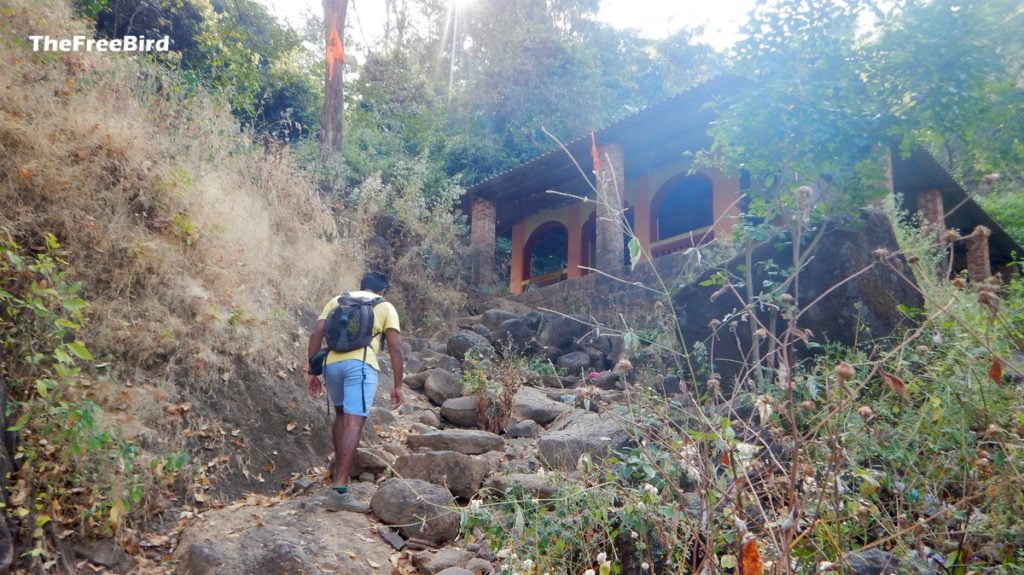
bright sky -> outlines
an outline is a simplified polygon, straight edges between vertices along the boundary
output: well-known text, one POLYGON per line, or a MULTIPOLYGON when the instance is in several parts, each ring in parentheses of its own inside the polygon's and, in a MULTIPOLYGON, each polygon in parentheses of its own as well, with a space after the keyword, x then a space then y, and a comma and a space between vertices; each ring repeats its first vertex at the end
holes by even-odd
MULTIPOLYGON (((598 19, 623 28, 637 29, 650 38, 662 38, 684 27, 705 26, 704 39, 713 46, 720 49, 730 46, 737 40, 739 27, 746 21, 747 12, 753 7, 755 0, 602 0, 598 19)), ((271 8, 273 13, 297 26, 302 22, 303 15, 311 11, 316 14, 322 14, 322 0, 259 0, 271 8)), ((384 0, 352 0, 350 10, 353 6, 367 38, 375 37, 383 26, 384 0)), ((466 4, 474 0, 453 0, 460 4, 466 4)), ((350 12, 350 23, 354 21, 350 12)))

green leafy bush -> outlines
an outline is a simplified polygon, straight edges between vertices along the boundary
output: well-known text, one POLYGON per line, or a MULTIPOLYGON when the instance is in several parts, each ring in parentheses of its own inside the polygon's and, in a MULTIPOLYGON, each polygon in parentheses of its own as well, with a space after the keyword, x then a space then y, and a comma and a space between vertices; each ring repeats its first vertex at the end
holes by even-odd
POLYGON ((54 559, 53 543, 75 531, 83 535, 108 535, 121 529, 131 513, 146 504, 146 485, 155 474, 173 473, 182 466, 157 461, 151 470, 143 465, 138 448, 101 423, 101 409, 87 397, 90 383, 81 365, 94 359, 86 345, 79 339, 87 302, 80 298, 81 284, 67 280, 56 237, 47 233, 38 244, 23 247, 7 236, 0 244, 0 369, 8 378, 9 402, 6 408, 8 437, 13 439, 14 467, 8 481, 9 496, 6 514, 19 528, 25 541, 34 542, 27 554, 43 562, 54 559))

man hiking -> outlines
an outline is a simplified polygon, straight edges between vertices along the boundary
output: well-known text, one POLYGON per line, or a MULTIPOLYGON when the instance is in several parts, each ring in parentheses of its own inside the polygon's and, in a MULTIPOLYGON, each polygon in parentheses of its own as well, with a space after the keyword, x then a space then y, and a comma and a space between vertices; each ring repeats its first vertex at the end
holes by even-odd
POLYGON ((364 425, 378 386, 379 365, 377 357, 384 339, 387 344, 395 384, 390 398, 395 409, 403 402, 403 352, 398 313, 393 305, 382 298, 389 286, 386 276, 376 272, 368 272, 362 277, 360 290, 339 295, 326 304, 312 330, 308 345, 310 368, 308 375, 308 390, 314 397, 323 394, 323 384, 318 374, 321 368, 331 402, 336 407, 332 435, 336 460, 333 472, 333 486, 324 505, 328 511, 344 510, 364 513, 369 511, 369 504, 356 500, 348 490, 349 476, 364 425), (329 352, 324 360, 314 359, 321 351, 325 338, 329 352))

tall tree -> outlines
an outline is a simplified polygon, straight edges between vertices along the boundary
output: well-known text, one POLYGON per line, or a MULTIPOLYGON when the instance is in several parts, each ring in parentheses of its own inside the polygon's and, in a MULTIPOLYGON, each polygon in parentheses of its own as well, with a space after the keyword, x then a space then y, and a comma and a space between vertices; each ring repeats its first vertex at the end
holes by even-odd
POLYGON ((343 81, 344 53, 343 42, 348 0, 323 0, 326 47, 326 60, 324 101, 321 119, 321 160, 325 163, 339 162, 343 157, 343 81))

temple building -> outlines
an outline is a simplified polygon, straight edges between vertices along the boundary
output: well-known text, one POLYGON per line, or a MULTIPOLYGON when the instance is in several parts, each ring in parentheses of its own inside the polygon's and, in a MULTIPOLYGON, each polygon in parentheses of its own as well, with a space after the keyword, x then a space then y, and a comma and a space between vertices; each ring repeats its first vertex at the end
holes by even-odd
MULTIPOLYGON (((507 292, 520 294, 597 272, 621 277, 630 267, 629 237, 635 237, 643 249, 638 257, 648 254, 656 261, 728 235, 744 206, 742 190, 750 184, 742 177, 693 168, 693 154, 711 145, 707 130, 714 117, 714 108, 706 104, 742 88, 740 80, 724 76, 658 103, 536 158, 469 187, 463 208, 470 213, 474 284, 493 287, 507 273, 507 292), (508 269, 498 270, 495 255, 498 238, 512 247, 508 269)), ((939 229, 954 228, 966 236, 982 225, 990 232, 981 240, 957 243, 959 268, 968 270, 975 281, 1010 263, 1022 248, 970 198, 964 189, 925 150, 915 150, 908 158, 893 154, 889 170, 891 191, 900 194, 905 208, 920 210, 925 221, 939 229)))

